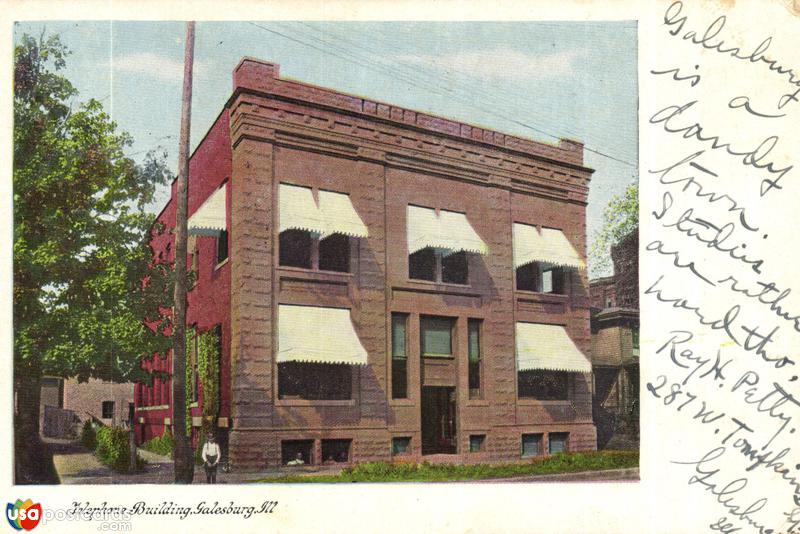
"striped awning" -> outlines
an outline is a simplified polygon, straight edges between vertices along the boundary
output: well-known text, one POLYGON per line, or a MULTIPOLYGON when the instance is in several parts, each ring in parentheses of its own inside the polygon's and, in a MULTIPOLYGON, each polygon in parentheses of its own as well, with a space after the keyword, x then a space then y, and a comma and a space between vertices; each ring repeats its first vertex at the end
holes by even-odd
POLYGON ((319 191, 319 206, 315 201, 310 188, 280 183, 279 190, 279 232, 292 229, 304 230, 319 234, 321 238, 337 233, 354 237, 368 237, 368 229, 355 210, 348 195, 341 193, 326 191, 319 191))
POLYGON ((278 343, 277 362, 295 362, 364 365, 368 363, 367 354, 356 332, 350 316, 350 309, 291 305, 280 304, 278 312, 278 343))
POLYGON ((222 186, 212 193, 206 200, 194 213, 187 221, 188 235, 218 236, 221 232, 226 230, 226 199, 227 201, 226 187, 222 186))
POLYGON ((533 262, 545 262, 553 265, 585 269, 585 263, 578 253, 561 230, 547 228, 543 228, 540 233, 535 226, 519 223, 513 223, 513 244, 514 264, 515 268, 523 266, 533 262))
POLYGON ((569 336, 563 326, 531 323, 516 322, 516 351, 517 367, 519 371, 534 370, 548 370, 587 373, 591 372, 591 362, 578 348, 569 336))
POLYGON ((409 205, 407 209, 407 242, 409 255, 413 253, 428 247, 444 250, 446 255, 462 251, 483 254, 488 254, 488 248, 469 222, 465 214, 451 211, 440 210, 438 217, 434 209, 409 205))

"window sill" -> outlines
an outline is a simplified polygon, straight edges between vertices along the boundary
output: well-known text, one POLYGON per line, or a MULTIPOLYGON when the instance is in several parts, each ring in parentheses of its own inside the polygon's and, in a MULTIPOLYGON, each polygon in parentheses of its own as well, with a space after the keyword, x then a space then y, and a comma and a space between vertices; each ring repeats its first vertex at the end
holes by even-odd
POLYGON ((570 400, 541 400, 530 398, 517 398, 517 404, 523 406, 568 406, 572 404, 570 400))
POLYGON ((535 291, 515 289, 515 294, 519 297, 535 297, 539 298, 550 299, 556 302, 565 301, 569 300, 569 294, 545 293, 535 291))
POLYGON ((230 256, 229 256, 217 264, 216 265, 214 268, 214 272, 218 270, 229 262, 230 256))
POLYGON ((142 406, 136 407, 137 411, 150 411, 167 409, 170 407, 167 403, 163 405, 142 406))
POLYGON ((356 403, 354 399, 344 400, 317 400, 295 399, 279 399, 275 401, 275 406, 293 407, 310 406, 308 407, 323 406, 355 406, 356 403))
POLYGON ((297 267, 285 266, 278 266, 278 272, 282 275, 290 275, 298 278, 310 280, 333 281, 337 281, 347 282, 354 277, 353 273, 348 272, 328 271, 324 271, 297 267))
POLYGON ((388 403, 392 406, 416 406, 416 402, 410 399, 404 398, 400 398, 396 399, 391 399, 388 403))
POLYGON ((486 407, 490 406, 490 402, 488 400, 482 399, 468 399, 466 403, 466 406, 482 407, 486 407))

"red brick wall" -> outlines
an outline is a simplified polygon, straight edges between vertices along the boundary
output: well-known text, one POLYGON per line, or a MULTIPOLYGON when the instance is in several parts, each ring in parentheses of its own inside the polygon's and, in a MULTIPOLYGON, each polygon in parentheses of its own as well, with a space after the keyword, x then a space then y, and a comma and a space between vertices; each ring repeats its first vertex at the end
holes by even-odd
MULTIPOLYGON (((220 417, 230 417, 230 323, 230 300, 231 288, 230 261, 216 265, 216 240, 212 237, 199 236, 197 240, 197 284, 188 291, 187 324, 194 325, 200 333, 221 324, 222 338, 222 352, 220 360, 220 417)), ((214 191, 225 182, 229 200, 232 174, 229 114, 224 109, 191 157, 188 187, 188 215, 192 215, 214 191)), ((136 406, 137 438, 141 441, 163 434, 164 418, 171 418, 171 381, 157 379, 152 387, 137 383, 135 392, 136 406), (168 406, 160 409, 153 409, 154 406, 168 406)), ((162 234, 150 242, 157 257, 160 253, 165 261, 174 260, 174 235, 171 231, 175 225, 175 196, 176 184, 173 183, 171 198, 156 220, 167 228, 162 234)), ((171 371, 171 359, 155 357, 143 363, 145 370, 171 371)), ((200 406, 190 409, 191 416, 201 416, 200 406)), ((227 225, 230 230, 231 205, 228 201, 227 225)), ((200 404, 203 399, 200 391, 200 404)))

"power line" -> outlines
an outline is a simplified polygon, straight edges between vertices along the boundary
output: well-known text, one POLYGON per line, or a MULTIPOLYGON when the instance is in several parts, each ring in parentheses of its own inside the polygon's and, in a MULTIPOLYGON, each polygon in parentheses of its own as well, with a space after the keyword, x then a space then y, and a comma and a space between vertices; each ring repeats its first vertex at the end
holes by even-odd
MULTIPOLYGON (((389 68, 379 64, 373 60, 362 56, 334 43, 314 37, 307 37, 323 44, 324 48, 278 31, 253 22, 248 23, 262 30, 279 36, 291 41, 368 69, 379 72, 385 75, 402 81, 415 87, 450 97, 465 103, 469 106, 488 114, 505 120, 522 127, 557 140, 562 138, 550 132, 533 126, 524 122, 482 107, 456 94, 452 90, 444 89, 446 93, 442 93, 442 88, 408 74, 398 73, 396 68, 389 68), (333 52, 330 48, 337 49, 339 53, 333 52), (425 84, 421 87, 419 83, 425 84)), ((584 150, 635 168, 639 168, 636 164, 611 155, 589 146, 584 146, 584 150)), ((484 93, 483 98, 496 98, 484 93)), ((351 45, 357 48, 365 49, 357 45, 351 45)))

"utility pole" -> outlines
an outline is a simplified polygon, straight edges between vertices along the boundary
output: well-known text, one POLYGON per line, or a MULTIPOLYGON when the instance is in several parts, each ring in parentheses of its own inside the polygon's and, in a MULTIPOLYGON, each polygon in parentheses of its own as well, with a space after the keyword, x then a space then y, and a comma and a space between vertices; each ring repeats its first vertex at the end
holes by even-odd
POLYGON ((187 224, 189 157, 194 39, 195 22, 187 22, 185 47, 184 70, 179 148, 179 170, 177 180, 174 286, 172 378, 172 413, 174 476, 175 483, 184 484, 192 484, 194 471, 194 457, 189 439, 186 434, 186 412, 185 381, 186 354, 187 268, 187 224))

